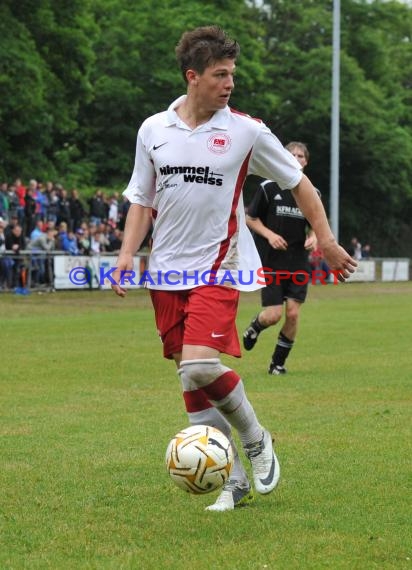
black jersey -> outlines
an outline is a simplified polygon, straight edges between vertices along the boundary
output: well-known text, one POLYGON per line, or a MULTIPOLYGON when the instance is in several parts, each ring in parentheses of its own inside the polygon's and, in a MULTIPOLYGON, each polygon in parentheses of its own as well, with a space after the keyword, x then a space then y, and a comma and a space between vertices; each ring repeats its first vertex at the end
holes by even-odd
POLYGON ((265 226, 275 233, 281 235, 288 243, 287 251, 272 248, 266 239, 259 235, 255 234, 255 240, 262 262, 263 266, 272 268, 276 270, 282 269, 292 271, 302 270, 309 271, 308 253, 304 247, 309 224, 299 208, 290 190, 281 190, 275 182, 268 180, 261 183, 248 209, 248 215, 252 218, 259 218, 265 226))

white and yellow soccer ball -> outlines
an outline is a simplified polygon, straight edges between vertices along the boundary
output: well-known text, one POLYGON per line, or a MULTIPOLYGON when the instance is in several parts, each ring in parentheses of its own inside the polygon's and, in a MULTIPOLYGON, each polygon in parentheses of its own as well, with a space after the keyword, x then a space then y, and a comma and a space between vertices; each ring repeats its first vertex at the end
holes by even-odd
POLYGON ((167 471, 176 485, 188 492, 195 494, 206 494, 219 488, 228 480, 233 463, 233 450, 227 437, 218 429, 204 425, 195 425, 182 430, 174 436, 168 445, 165 458, 167 471))

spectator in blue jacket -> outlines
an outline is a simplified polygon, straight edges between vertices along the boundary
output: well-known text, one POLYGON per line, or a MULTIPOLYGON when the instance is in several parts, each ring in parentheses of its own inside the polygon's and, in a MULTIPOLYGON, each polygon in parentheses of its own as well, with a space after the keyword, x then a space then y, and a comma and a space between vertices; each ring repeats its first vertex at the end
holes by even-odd
POLYGON ((61 222, 59 225, 58 243, 61 250, 66 252, 72 255, 79 255, 79 250, 76 235, 72 232, 67 232, 67 225, 65 222, 61 222))

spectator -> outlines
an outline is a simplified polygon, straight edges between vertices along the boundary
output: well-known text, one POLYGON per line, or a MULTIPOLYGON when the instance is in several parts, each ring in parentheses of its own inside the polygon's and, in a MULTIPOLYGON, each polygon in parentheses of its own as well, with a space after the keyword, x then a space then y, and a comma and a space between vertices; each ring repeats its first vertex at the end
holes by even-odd
POLYGON ((31 241, 44 234, 44 225, 42 221, 40 220, 39 219, 36 223, 34 228, 30 234, 29 238, 30 240, 31 241))
POLYGON ((27 248, 33 251, 41 251, 50 252, 56 250, 56 238, 57 232, 54 228, 50 227, 44 232, 38 233, 28 244, 27 248))
POLYGON ((67 191, 62 187, 58 191, 58 195, 59 197, 58 202, 57 223, 58 225, 64 221, 71 230, 70 202, 67 195, 67 191))
POLYGON ((91 247, 89 232, 88 228, 82 229, 84 228, 78 228, 76 232, 77 241, 77 245, 79 250, 79 254, 82 255, 90 255, 91 247))
POLYGON ((9 210, 9 203, 8 186, 7 182, 3 182, 1 185, 0 190, 0 217, 4 220, 8 220, 9 210))
POLYGON ((6 238, 12 233, 12 229, 17 225, 19 225, 17 215, 13 215, 10 219, 9 223, 5 226, 5 230, 4 230, 6 238))
MULTIPOLYGON (((47 221, 45 225, 45 231, 47 232, 48 229, 52 229, 56 230, 56 224, 54 223, 56 222, 49 220, 51 221, 47 221)), ((56 231, 56 235, 57 235, 57 231, 56 231)))
POLYGON ((358 261, 358 260, 362 259, 362 246, 357 237, 352 237, 350 246, 347 251, 348 251, 349 255, 358 261))
POLYGON ((58 231, 56 239, 56 242, 58 249, 63 251, 63 247, 62 243, 65 238, 67 235, 67 223, 65 222, 61 222, 58 226, 58 231))
POLYGON ((48 196, 47 219, 47 221, 51 221, 57 224, 58 217, 59 211, 59 197, 57 193, 56 189, 52 189, 48 196))
POLYGON ((14 185, 14 191, 16 195, 17 199, 17 213, 19 225, 23 227, 24 221, 25 198, 26 194, 26 187, 22 183, 21 178, 16 178, 14 185))
POLYGON ((39 184, 35 192, 36 210, 36 220, 41 220, 43 223, 47 218, 47 211, 49 203, 49 198, 47 193, 45 189, 39 184))
POLYGON ((119 208, 118 197, 119 197, 117 192, 114 192, 111 197, 109 201, 109 206, 108 217, 109 223, 113 226, 111 227, 116 227, 118 223, 119 219, 119 208))
POLYGON ((51 283, 52 279, 52 261, 46 254, 56 250, 56 237, 57 231, 52 227, 48 227, 46 231, 36 235, 28 244, 27 248, 37 255, 31 257, 31 265, 34 274, 33 278, 40 284, 47 283, 45 282, 51 283))
POLYGON ((4 253, 6 248, 5 247, 5 238, 6 240, 5 231, 6 223, 4 219, 1 216, 0 219, 0 253, 4 253))
POLYGON ((89 201, 89 211, 90 221, 97 225, 106 220, 107 218, 107 209, 106 205, 104 201, 103 194, 101 190, 97 190, 94 196, 89 201))
POLYGON ((67 223, 62 221, 59 225, 58 242, 59 248, 63 251, 72 255, 78 255, 79 251, 76 237, 74 233, 68 230, 67 223))
POLYGON ((78 248, 76 235, 71 231, 69 231, 63 239, 62 242, 63 251, 67 252, 71 255, 79 255, 79 248, 78 248))
POLYGON ((371 247, 369 244, 365 244, 362 249, 362 259, 369 259, 371 256, 371 247))
POLYGON ((75 231, 79 228, 86 213, 84 209, 83 205, 79 197, 79 193, 77 189, 73 189, 71 192, 71 196, 69 200, 70 208, 70 217, 71 221, 70 225, 71 229, 75 231))
POLYGON ((45 192, 49 197, 54 188, 54 185, 52 181, 47 181, 45 187, 45 192))
POLYGON ((37 180, 32 179, 26 192, 25 199, 24 216, 24 220, 25 236, 29 237, 35 226, 35 217, 36 209, 35 194, 37 186, 37 180))
POLYGON ((5 243, 6 251, 14 253, 10 258, 11 262, 10 266, 11 272, 9 285, 12 289, 17 286, 24 286, 22 273, 24 268, 24 263, 20 254, 25 248, 25 240, 22 227, 17 223, 6 236, 5 243))
POLYGON ((18 214, 19 200, 17 195, 15 191, 15 187, 14 185, 10 185, 8 189, 9 212, 9 220, 13 217, 17 219, 18 222, 18 214))
POLYGON ((93 254, 98 254, 104 251, 104 247, 102 244, 102 235, 100 231, 96 231, 91 235, 90 248, 90 253, 93 254))
POLYGON ((89 223, 87 221, 83 221, 80 225, 80 228, 77 228, 83 230, 84 234, 85 233, 87 232, 88 234, 90 233, 89 229, 90 231, 89 223))
POLYGON ((314 284, 323 284, 326 282, 330 282, 331 276, 329 268, 324 258, 322 250, 317 246, 310 254, 309 259, 312 271, 312 278, 311 282, 314 284))
POLYGON ((99 232, 100 236, 99 235, 99 240, 101 244, 101 251, 106 251, 109 247, 110 243, 109 236, 112 229, 112 226, 108 223, 103 223, 98 226, 97 231, 99 232))
POLYGON ((113 252, 119 252, 120 248, 121 248, 123 236, 123 232, 118 228, 114 228, 112 232, 111 232, 109 236, 109 240, 108 251, 113 252))
POLYGON ((5 255, 6 251, 6 238, 5 231, 6 223, 4 219, 0 216, 0 289, 8 289, 8 284, 10 280, 11 263, 11 258, 9 258, 5 255))

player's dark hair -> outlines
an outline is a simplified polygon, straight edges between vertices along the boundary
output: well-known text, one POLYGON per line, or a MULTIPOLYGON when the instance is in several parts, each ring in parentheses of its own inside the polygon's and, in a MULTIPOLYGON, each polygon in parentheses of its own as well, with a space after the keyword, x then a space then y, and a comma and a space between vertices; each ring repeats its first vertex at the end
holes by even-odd
POLYGON ((237 41, 229 38, 225 32, 218 26, 205 26, 183 33, 175 49, 176 56, 184 79, 186 82, 186 70, 192 69, 201 75, 207 67, 223 59, 236 59, 240 52, 240 47, 237 41))

